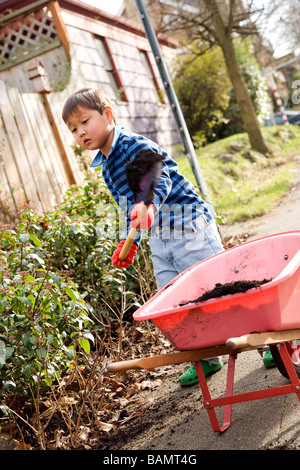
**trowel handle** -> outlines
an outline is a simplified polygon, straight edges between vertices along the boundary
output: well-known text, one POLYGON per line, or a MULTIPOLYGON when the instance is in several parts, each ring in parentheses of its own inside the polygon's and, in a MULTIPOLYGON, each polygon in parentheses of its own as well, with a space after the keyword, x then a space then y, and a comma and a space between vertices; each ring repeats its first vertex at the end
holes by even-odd
MULTIPOLYGON (((126 240, 119 255, 119 260, 123 262, 126 258, 134 241, 135 241, 137 235, 139 231, 140 230, 133 227, 130 230, 126 240)), ((146 215, 147 211, 147 206, 143 202, 140 207, 140 210, 137 215, 137 218, 143 217, 146 215)))
POLYGON ((139 229, 133 228, 131 228, 120 253, 119 255, 119 259, 120 261, 124 261, 126 258, 129 252, 131 247, 134 242, 139 231, 139 229))

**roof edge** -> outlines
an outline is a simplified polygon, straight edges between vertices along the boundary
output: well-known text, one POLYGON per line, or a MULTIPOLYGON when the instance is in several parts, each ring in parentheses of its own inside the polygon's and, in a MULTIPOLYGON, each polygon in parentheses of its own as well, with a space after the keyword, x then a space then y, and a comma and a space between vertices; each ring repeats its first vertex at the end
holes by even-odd
MULTIPOLYGON (((137 23, 122 17, 112 15, 104 11, 84 3, 78 0, 57 0, 61 9, 65 10, 85 16, 89 18, 95 19, 112 26, 118 27, 134 34, 144 37, 146 36, 144 29, 137 23)), ((37 2, 30 0, 6 0, 0 3, 0 17, 2 12, 7 11, 12 12, 30 5, 37 2)), ((158 35, 157 39, 160 44, 173 48, 179 47, 177 41, 164 35, 158 35)), ((49 0, 50 4, 51 0, 49 0)))

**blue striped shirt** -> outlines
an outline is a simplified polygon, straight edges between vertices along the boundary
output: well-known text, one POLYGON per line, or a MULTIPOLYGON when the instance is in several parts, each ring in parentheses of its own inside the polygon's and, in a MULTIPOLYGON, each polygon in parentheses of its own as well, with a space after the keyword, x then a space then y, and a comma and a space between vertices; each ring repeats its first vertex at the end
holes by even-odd
MULTIPOLYGON (((129 228, 131 210, 135 203, 133 194, 127 182, 125 168, 127 162, 132 161, 141 150, 149 149, 163 156, 163 164, 160 177, 154 191, 153 203, 155 207, 155 219, 151 231, 161 227, 183 231, 187 227, 194 229, 191 224, 199 217, 205 220, 205 223, 210 223, 212 219, 206 204, 198 194, 191 182, 179 173, 177 163, 158 144, 143 136, 127 131, 122 127, 116 126, 114 130, 114 136, 110 151, 107 158, 100 150, 91 163, 91 167, 96 167, 102 165, 102 173, 106 184, 114 199, 124 212, 126 219, 126 226, 123 238, 126 238, 129 228)), ((138 238, 135 243, 140 243, 138 238)))

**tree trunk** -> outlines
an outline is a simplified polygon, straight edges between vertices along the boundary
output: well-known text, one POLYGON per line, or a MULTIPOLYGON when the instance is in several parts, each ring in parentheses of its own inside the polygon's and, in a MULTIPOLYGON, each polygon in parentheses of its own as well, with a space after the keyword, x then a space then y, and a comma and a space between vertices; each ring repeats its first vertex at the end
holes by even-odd
POLYGON ((269 153, 269 150, 264 140, 251 98, 244 79, 240 71, 238 63, 236 58, 235 51, 231 38, 221 44, 221 46, 225 60, 228 74, 231 81, 244 125, 249 137, 250 143, 252 148, 263 154, 269 153))
MULTIPOLYGON (((231 29, 230 18, 233 17, 229 15, 228 25, 225 25, 216 2, 215 0, 204 0, 207 7, 213 14, 213 19, 215 34, 218 43, 222 50, 224 57, 228 74, 234 90, 245 129, 248 134, 250 142, 252 148, 263 154, 270 153, 270 151, 265 143, 255 111, 251 98, 244 79, 242 75, 238 64, 234 47, 231 35, 231 29)), ((230 8, 234 9, 235 0, 231 0, 231 4, 230 8)))

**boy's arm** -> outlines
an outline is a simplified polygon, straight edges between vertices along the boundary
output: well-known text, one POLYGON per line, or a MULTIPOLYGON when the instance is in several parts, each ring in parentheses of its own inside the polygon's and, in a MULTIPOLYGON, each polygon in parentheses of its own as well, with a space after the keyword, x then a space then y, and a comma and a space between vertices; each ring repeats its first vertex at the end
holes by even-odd
POLYGON ((160 206, 164 203, 168 196, 170 192, 172 187, 172 183, 169 172, 168 166, 163 162, 162 168, 161 170, 161 174, 157 184, 153 192, 154 194, 152 201, 156 209, 156 213, 159 210, 160 206))
MULTIPOLYGON (((159 209, 166 199, 172 187, 172 183, 169 175, 169 171, 167 165, 163 165, 160 177, 156 186, 153 191, 153 197, 149 206, 147 204, 147 208, 146 212, 142 211, 141 216, 140 213, 141 205, 144 202, 140 202, 131 207, 128 208, 128 214, 126 230, 127 235, 130 227, 135 227, 139 229, 149 229, 153 223, 156 215, 159 211, 159 209)), ((137 246, 140 240, 140 235, 137 240, 137 246)), ((142 206, 145 208, 146 206, 142 206)))

